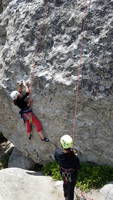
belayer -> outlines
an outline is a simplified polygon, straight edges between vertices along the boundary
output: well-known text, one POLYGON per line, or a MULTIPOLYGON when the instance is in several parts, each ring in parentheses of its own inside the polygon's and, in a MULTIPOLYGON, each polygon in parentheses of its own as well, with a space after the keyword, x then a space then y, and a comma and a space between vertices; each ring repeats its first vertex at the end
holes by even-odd
POLYGON ((57 148, 56 147, 55 154, 55 159, 57 163, 58 163, 60 167, 60 171, 63 181, 63 187, 65 200, 74 200, 74 188, 77 181, 77 177, 79 169, 80 169, 80 164, 79 159, 76 154, 75 156, 74 150, 72 150, 73 145, 73 141, 70 135, 65 135, 61 137, 60 142, 63 149, 57 148))
POLYGON ((35 126, 37 131, 39 135, 41 140, 47 142, 49 142, 49 139, 43 136, 42 131, 42 125, 40 121, 34 114, 32 111, 31 105, 32 101, 31 102, 30 95, 31 91, 30 88, 30 84, 28 83, 24 83, 26 82, 22 81, 19 86, 18 91, 14 91, 10 93, 12 94, 10 95, 12 99, 14 104, 18 107, 20 108, 20 110, 19 114, 21 114, 21 116, 25 123, 26 127, 27 134, 29 139, 31 139, 32 133, 32 125, 34 125, 35 126), (25 89, 25 92, 23 92, 23 85, 25 89))

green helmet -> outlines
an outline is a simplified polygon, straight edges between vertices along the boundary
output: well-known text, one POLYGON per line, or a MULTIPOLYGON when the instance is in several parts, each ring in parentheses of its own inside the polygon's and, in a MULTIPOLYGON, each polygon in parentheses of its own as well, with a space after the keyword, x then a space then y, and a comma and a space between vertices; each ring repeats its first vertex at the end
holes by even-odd
POLYGON ((74 147, 73 146, 73 140, 71 136, 69 135, 65 135, 60 138, 60 142, 63 148, 66 149, 74 147))

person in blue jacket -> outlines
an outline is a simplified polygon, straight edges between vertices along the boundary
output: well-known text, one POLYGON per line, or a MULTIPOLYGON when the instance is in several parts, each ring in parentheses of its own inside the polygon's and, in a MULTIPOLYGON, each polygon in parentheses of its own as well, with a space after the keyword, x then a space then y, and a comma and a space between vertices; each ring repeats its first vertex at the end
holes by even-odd
POLYGON ((76 186, 78 172, 80 168, 80 163, 79 159, 72 148, 73 146, 73 141, 72 137, 68 135, 65 135, 60 138, 60 142, 62 147, 62 149, 58 148, 56 148, 55 153, 55 159, 57 163, 58 163, 60 167, 60 171, 63 181, 63 187, 65 200, 74 200, 74 190, 75 184, 76 186))

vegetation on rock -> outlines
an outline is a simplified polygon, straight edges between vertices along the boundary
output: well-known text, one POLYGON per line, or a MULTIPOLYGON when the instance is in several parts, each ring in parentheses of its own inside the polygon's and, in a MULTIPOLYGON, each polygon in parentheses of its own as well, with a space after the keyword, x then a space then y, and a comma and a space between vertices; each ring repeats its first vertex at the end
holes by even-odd
MULTIPOLYGON (((83 191, 87 191, 91 189, 96 189, 100 188, 106 184, 107 183, 113 180, 113 167, 109 166, 102 165, 98 165, 91 163, 81 163, 81 167, 78 178, 77 184, 76 186, 80 188, 83 191)), ((60 172, 59 171, 59 167, 56 162, 52 162, 47 164, 43 167, 43 171, 44 175, 48 175, 52 176, 53 179, 57 180, 61 180, 60 172)))

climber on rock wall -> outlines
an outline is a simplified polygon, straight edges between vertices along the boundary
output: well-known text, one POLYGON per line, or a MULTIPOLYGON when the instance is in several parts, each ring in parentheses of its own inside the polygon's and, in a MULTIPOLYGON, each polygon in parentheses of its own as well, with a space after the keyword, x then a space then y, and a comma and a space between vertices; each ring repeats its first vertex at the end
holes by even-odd
POLYGON ((72 140, 71 136, 67 135, 65 135, 61 137, 60 142, 62 146, 63 150, 59 148, 56 148, 55 153, 55 159, 57 163, 58 163, 60 167, 60 171, 63 181, 63 187, 65 200, 74 200, 74 189, 77 179, 78 172, 80 168, 80 164, 79 159, 72 148, 73 144, 73 140, 72 140))
POLYGON ((42 128, 43 130, 42 125, 40 121, 34 114, 31 107, 32 101, 30 97, 31 90, 30 89, 30 83, 28 82, 22 81, 19 83, 19 87, 17 91, 15 91, 11 92, 11 95, 10 95, 12 99, 14 104, 18 107, 20 108, 20 112, 18 113, 22 116, 21 117, 24 121, 26 125, 26 129, 27 133, 29 139, 31 139, 32 135, 32 125, 34 125, 35 126, 38 133, 42 141, 49 142, 49 139, 43 136, 42 130, 42 128), (23 89, 24 87, 25 91, 23 89))

